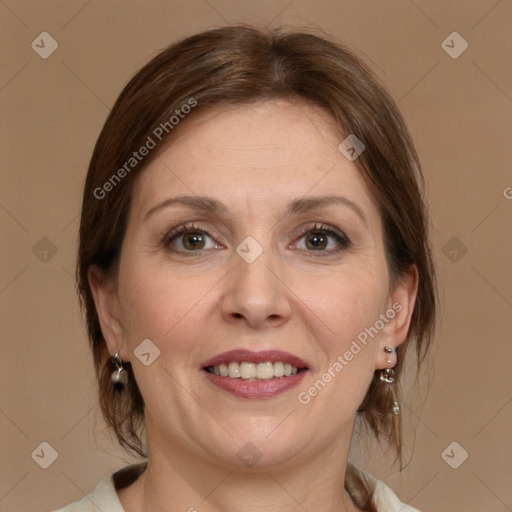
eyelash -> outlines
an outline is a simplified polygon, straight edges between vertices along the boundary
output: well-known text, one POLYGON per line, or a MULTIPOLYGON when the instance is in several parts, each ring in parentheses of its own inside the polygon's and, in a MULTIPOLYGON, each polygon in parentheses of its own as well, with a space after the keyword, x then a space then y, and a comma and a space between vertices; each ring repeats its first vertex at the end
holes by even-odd
MULTIPOLYGON (((312 226, 310 226, 306 229, 301 231, 294 236, 300 237, 299 240, 309 233, 321 234, 331 236, 337 241, 341 248, 333 250, 307 251, 313 253, 321 253, 312 257, 328 257, 347 249, 351 246, 351 242, 347 236, 343 233, 340 233, 320 223, 316 223, 312 226)), ((213 239, 209 232, 198 225, 193 224, 191 225, 184 225, 174 228, 163 236, 162 242, 165 247, 167 247, 177 238, 186 234, 193 233, 198 233, 206 235, 210 238, 213 239)), ((181 252, 187 253, 192 256, 205 250, 200 249, 195 251, 188 251, 176 250, 173 252, 181 252)))

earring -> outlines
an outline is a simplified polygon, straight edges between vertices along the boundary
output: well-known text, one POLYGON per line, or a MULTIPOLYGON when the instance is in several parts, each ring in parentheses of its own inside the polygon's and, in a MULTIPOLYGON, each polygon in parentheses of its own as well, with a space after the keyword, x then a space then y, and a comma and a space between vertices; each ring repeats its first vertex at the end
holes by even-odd
POLYGON ((115 387, 121 387, 127 384, 127 373, 123 366, 123 362, 119 355, 118 351, 115 352, 117 353, 113 356, 113 360, 117 368, 118 369, 114 370, 111 376, 111 379, 115 387))
POLYGON ((400 412, 399 404, 396 398, 395 390, 393 384, 395 380, 395 374, 394 369, 388 368, 381 371, 380 376, 380 380, 388 385, 389 393, 391 397, 392 405, 392 413, 397 416, 400 412))
MULTIPOLYGON (((391 354, 395 351, 394 350, 392 347, 386 346, 384 348, 385 353, 391 354)), ((392 363, 392 359, 390 357, 387 361, 388 364, 390 364, 392 363)))

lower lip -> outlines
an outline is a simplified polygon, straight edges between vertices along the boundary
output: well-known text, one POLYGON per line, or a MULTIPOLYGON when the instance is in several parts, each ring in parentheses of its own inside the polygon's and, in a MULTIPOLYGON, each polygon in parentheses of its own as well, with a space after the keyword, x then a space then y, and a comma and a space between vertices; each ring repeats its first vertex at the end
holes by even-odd
POLYGON ((271 398, 292 388, 298 385, 308 371, 305 370, 301 372, 287 377, 276 377, 268 380, 250 381, 240 378, 220 377, 203 369, 203 372, 210 382, 221 389, 228 392, 237 397, 251 399, 258 399, 271 398))

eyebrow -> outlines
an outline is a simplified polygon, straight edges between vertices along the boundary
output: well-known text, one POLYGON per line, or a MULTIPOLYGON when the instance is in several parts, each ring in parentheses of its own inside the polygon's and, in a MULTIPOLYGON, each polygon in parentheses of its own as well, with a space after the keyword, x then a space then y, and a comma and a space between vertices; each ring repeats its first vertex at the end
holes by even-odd
MULTIPOLYGON (((342 206, 350 209, 356 213, 367 226, 368 222, 367 217, 359 205, 342 196, 330 195, 296 199, 289 203, 287 210, 287 215, 295 215, 305 213, 334 205, 342 206)), ((158 210, 176 205, 183 206, 199 213, 208 213, 218 215, 227 213, 228 209, 225 204, 213 198, 205 196, 176 196, 178 197, 169 198, 153 206, 144 216, 144 222, 158 210)))

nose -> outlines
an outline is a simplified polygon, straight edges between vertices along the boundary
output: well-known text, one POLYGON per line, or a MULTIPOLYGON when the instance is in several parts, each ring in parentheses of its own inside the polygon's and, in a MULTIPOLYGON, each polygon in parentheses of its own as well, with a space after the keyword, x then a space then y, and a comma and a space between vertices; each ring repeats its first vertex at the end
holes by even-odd
POLYGON ((284 277, 281 266, 271 257, 269 250, 262 253, 251 263, 247 262, 237 254, 234 255, 233 267, 226 277, 226 286, 221 306, 223 318, 230 323, 243 323, 255 329, 261 329, 267 325, 277 327, 287 322, 292 312, 291 296, 293 295, 284 277))

